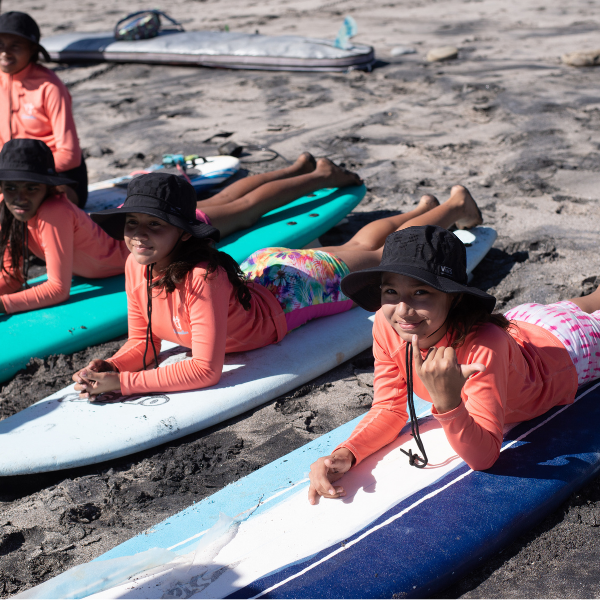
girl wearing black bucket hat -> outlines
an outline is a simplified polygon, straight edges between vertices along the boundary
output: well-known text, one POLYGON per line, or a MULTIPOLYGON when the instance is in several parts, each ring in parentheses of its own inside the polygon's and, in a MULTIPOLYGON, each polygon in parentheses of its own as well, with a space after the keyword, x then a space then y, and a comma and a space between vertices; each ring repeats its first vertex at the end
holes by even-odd
POLYGON ((124 243, 115 240, 105 233, 86 213, 69 202, 64 194, 58 191, 57 186, 70 184, 70 180, 56 172, 53 155, 49 148, 40 140, 18 139, 7 142, 0 152, 0 190, 4 196, 0 206, 0 311, 8 314, 41 308, 62 302, 68 298, 73 274, 93 278, 103 278, 123 273, 128 251, 124 243), (28 252, 46 261, 48 281, 34 287, 23 289, 27 284, 28 252))
POLYGON ((9 140, 20 138, 40 139, 48 145, 53 153, 57 171, 72 182, 60 188, 76 205, 83 207, 87 199, 87 170, 80 146, 72 113, 71 97, 66 87, 54 72, 38 64, 38 54, 42 54, 46 61, 50 59, 46 51, 40 44, 40 30, 33 18, 25 13, 11 10, 0 15, 0 148, 9 140))
POLYGON ((475 471, 490 468, 499 457, 504 425, 537 417, 554 406, 573 402, 578 386, 600 377, 600 289, 589 296, 546 305, 534 304, 521 305, 502 315, 493 313, 495 298, 467 284, 465 248, 455 235, 437 226, 409 227, 387 237, 380 264, 348 275, 342 282, 342 290, 359 305, 376 313, 373 333, 375 364, 374 395, 372 408, 347 441, 338 446, 331 455, 322 457, 311 466, 309 502, 314 505, 320 496, 336 498, 346 495, 343 486, 332 485, 351 467, 395 439, 405 424, 409 412, 416 451, 402 449, 413 467, 426 468, 429 461, 421 439, 412 399, 413 392, 432 403, 432 412, 456 453, 475 471))
POLYGON ((290 331, 311 319, 341 312, 352 308, 352 301, 340 291, 340 282, 344 275, 381 256, 380 247, 388 234, 399 227, 424 219, 449 225, 457 220, 461 226, 480 219, 476 204, 462 187, 442 206, 432 197, 424 197, 415 211, 370 223, 345 245, 320 249, 291 250, 284 248, 267 248, 255 252, 240 267, 227 255, 214 249, 211 242, 218 238, 218 231, 196 219, 194 189, 180 177, 154 172, 130 181, 126 203, 119 208, 91 215, 113 237, 125 240, 132 253, 126 267, 126 284, 129 312, 129 340, 117 354, 107 361, 95 360, 74 376, 78 389, 87 397, 118 390, 123 394, 178 391, 204 388, 219 382, 226 352, 251 350, 278 341, 290 331), (193 360, 153 370, 144 369, 156 365, 161 339, 191 348, 193 360))

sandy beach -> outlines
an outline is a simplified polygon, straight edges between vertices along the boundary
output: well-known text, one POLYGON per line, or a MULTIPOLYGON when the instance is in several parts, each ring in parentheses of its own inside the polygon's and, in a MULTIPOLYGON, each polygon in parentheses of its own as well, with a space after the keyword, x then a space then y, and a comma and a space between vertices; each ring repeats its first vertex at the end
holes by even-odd
MULTIPOLYGON (((290 161, 305 149, 359 172, 369 189, 365 198, 344 223, 320 238, 324 245, 341 243, 373 218, 410 210, 425 192, 445 200, 453 183, 467 185, 482 210, 485 224, 498 230, 498 242, 476 270, 473 284, 497 296, 500 311, 528 301, 546 303, 587 294, 600 283, 599 235, 600 169, 600 69, 571 67, 561 63, 562 53, 599 48, 600 8, 594 1, 517 0, 262 0, 175 0, 159 5, 133 0, 127 3, 62 0, 3 0, 1 10, 24 10, 37 20, 45 37, 71 31, 109 31, 125 13, 158 6, 191 30, 225 30, 275 35, 290 34, 334 38, 346 14, 358 23, 357 42, 375 46, 378 63, 372 72, 324 73, 240 71, 184 67, 116 64, 52 65, 71 90, 75 118, 92 183, 157 162, 167 152, 214 154, 220 141, 204 142, 219 132, 231 132, 230 141, 270 146, 290 161), (425 61, 428 50, 449 45, 458 47, 458 59, 432 63, 425 61), (415 53, 398 55, 398 47, 414 48, 415 53)), ((10 597, 92 558, 245 475, 366 411, 372 400, 373 359, 370 349, 298 390, 209 430, 130 457, 75 470, 0 480, 0 597, 10 597)), ((600 597, 600 482, 599 478, 574 495, 556 512, 439 596, 445 598, 600 597)), ((0 418, 7 417, 68 384, 72 373, 93 358, 108 358, 124 341, 116 340, 80 353, 33 360, 29 367, 0 388, 0 418)), ((264 154, 247 155, 241 176, 286 165, 284 158, 256 163, 264 154)))

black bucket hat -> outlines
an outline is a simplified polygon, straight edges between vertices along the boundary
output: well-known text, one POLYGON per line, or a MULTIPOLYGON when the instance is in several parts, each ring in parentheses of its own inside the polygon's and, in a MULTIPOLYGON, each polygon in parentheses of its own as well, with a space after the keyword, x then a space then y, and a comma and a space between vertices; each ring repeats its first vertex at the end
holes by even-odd
POLYGON ((45 61, 49 62, 51 59, 45 48, 39 43, 41 35, 39 27, 33 18, 26 13, 15 11, 10 11, 0 15, 0 33, 16 35, 24 38, 31 42, 36 46, 38 51, 42 53, 45 61))
POLYGON ((0 181, 25 181, 53 185, 74 185, 75 181, 57 174, 53 154, 49 147, 42 140, 28 139, 14 139, 6 142, 0 152, 0 181))
POLYGON ((461 293, 470 295, 478 299, 489 313, 493 311, 496 301, 494 297, 474 287, 468 286, 468 278, 466 270, 466 248, 459 238, 447 230, 440 227, 428 225, 408 228, 393 233, 386 238, 381 262, 379 266, 351 273, 342 279, 341 287, 344 294, 366 310, 375 312, 381 308, 381 278, 383 273, 390 272, 411 277, 445 293, 461 293))
POLYGON ((136 177, 129 182, 127 190, 127 199, 121 207, 90 214, 91 218, 97 223, 112 237, 123 241, 126 213, 142 213, 154 216, 191 234, 197 238, 209 238, 218 242, 220 238, 220 231, 196 218, 196 194, 192 185, 181 177, 176 175, 163 173, 151 173, 136 177))

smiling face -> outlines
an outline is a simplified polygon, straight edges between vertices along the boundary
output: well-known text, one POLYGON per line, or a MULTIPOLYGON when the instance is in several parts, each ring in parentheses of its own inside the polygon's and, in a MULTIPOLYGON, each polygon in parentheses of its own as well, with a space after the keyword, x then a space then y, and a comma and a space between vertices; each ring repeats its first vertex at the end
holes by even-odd
POLYGON ((30 41, 18 35, 2 33, 0 36, 0 70, 5 73, 12 75, 17 73, 26 67, 30 62, 37 49, 30 41))
POLYGON ((442 292, 411 277, 392 273, 384 273, 382 277, 381 293, 382 311, 387 321, 404 341, 411 342, 413 335, 418 335, 420 348, 428 348, 434 345, 443 338, 446 332, 445 322, 453 299, 455 295, 442 292))
POLYGON ((124 232, 124 239, 128 248, 138 263, 145 266, 155 263, 155 270, 161 272, 170 264, 172 259, 171 255, 179 239, 186 242, 192 235, 158 218, 144 213, 127 213, 124 232))
POLYGON ((18 181, 3 181, 0 186, 7 207, 13 215, 18 221, 25 222, 31 219, 37 212, 40 206, 49 193, 50 186, 41 183, 18 181))

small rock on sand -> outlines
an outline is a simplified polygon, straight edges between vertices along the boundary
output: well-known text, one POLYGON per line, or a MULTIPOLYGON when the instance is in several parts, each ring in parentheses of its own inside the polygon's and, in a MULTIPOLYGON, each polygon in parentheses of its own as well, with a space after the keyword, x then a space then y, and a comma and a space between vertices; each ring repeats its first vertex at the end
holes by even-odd
POLYGON ((593 50, 595 51, 574 52, 565 54, 560 58, 564 64, 577 67, 596 66, 600 65, 600 50, 593 50))
POLYGON ((458 48, 451 46, 445 46, 441 47, 435 48, 429 51, 426 57, 427 61, 432 62, 454 59, 458 57, 458 48))
POLYGON ((397 46, 399 47, 395 47, 390 51, 391 56, 399 56, 409 54, 413 54, 417 52, 414 48, 402 46, 397 46))

